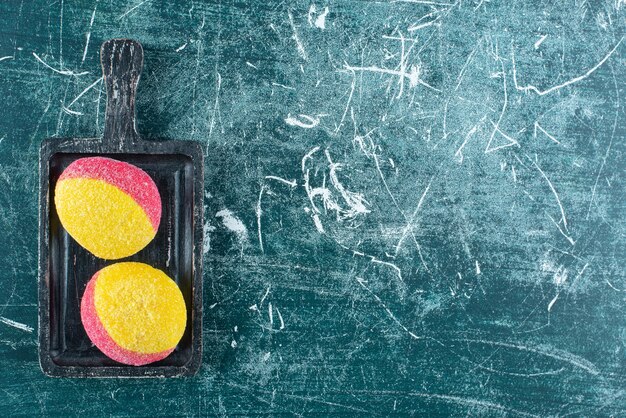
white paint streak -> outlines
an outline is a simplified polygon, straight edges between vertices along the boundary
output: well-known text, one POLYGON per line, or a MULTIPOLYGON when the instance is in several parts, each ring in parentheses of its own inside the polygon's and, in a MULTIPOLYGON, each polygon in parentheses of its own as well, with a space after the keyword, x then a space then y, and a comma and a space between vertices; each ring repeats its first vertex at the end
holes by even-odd
MULTIPOLYGON (((534 418, 540 418, 541 416, 506 407, 502 405, 482 400, 450 395, 419 393, 413 393, 409 392, 406 395, 431 399, 440 400, 445 402, 449 402, 470 407, 475 407, 502 412, 507 415, 534 418)), ((478 415, 483 415, 482 413, 478 413, 478 415)), ((489 413, 484 415, 490 415, 489 413)))
POLYGON ((485 154, 489 154, 495 151, 505 148, 516 146, 520 148, 519 142, 512 138, 508 135, 501 131, 499 126, 497 126, 493 121, 489 121, 494 127, 494 133, 499 133, 505 139, 510 142, 500 145, 496 146, 498 147, 491 148, 491 141, 487 144, 487 148, 485 150, 485 154))
POLYGON ((531 159, 527 156, 527 157, 533 164, 537 169, 545 180, 546 180, 548 184, 550 189, 555 197, 557 203, 559 207, 561 214, 561 219, 567 232, 567 221, 564 209, 558 194, 552 183, 545 173, 538 165, 535 161, 531 159))
POLYGON ((314 222, 314 224, 317 230, 320 234, 324 234, 325 232, 323 225, 317 213, 312 213, 312 217, 314 222))
POLYGON ((272 286, 268 286, 268 287, 265 292, 260 301, 259 300, 259 305, 262 305, 264 301, 267 297, 269 294, 271 287, 272 286))
POLYGON ((242 241, 247 240, 248 233, 247 229, 241 220, 236 217, 229 209, 222 209, 215 214, 215 216, 222 219, 223 226, 229 230, 235 233, 238 238, 242 241))
POLYGON ((323 30, 325 29, 326 19, 330 9, 326 6, 318 15, 315 5, 311 5, 308 12, 307 19, 309 26, 313 27, 313 26, 323 30))
MULTIPOLYGON (((307 160, 311 159, 313 155, 319 151, 320 147, 318 146, 310 150, 302 159, 301 166, 304 179, 304 187, 312 207, 313 213, 316 214, 322 213, 315 203, 315 197, 321 197, 325 210, 332 210, 336 212, 338 219, 345 220, 351 220, 360 215, 368 214, 371 211, 365 206, 369 204, 362 194, 349 191, 341 184, 336 173, 341 170, 342 165, 333 162, 327 149, 325 154, 328 161, 330 171, 329 175, 332 185, 341 196, 348 207, 343 207, 334 197, 332 192, 324 184, 319 187, 311 187, 309 171, 306 167, 307 160)), ((322 233, 321 223, 316 222, 316 228, 322 233)))
POLYGON ((280 311, 278 308, 279 307, 276 307, 276 311, 280 322, 279 330, 283 330, 285 327, 284 321, 280 311))
POLYGON ((288 125, 302 127, 300 128, 310 129, 316 126, 320 123, 320 119, 312 117, 307 115, 301 114, 296 118, 291 116, 289 113, 285 121, 288 125))
POLYGON ((391 3, 407 3, 418 4, 434 6, 454 6, 454 4, 452 3, 439 2, 435 1, 425 0, 392 0, 391 3))
POLYGON ((556 286, 560 286, 566 282, 568 275, 567 269, 565 267, 561 266, 555 273, 553 279, 554 282, 556 286))
POLYGON ((103 80, 103 77, 101 77, 95 81, 86 88, 70 102, 67 106, 68 109, 87 92, 98 84, 103 80))
POLYGON ((307 61, 308 58, 306 52, 302 43, 300 39, 295 25, 294 22, 292 13, 289 10, 288 14, 289 22, 293 32, 292 38, 295 42, 297 47, 298 55, 299 53, 300 57, 307 61))
POLYGON ((437 22, 437 19, 430 21, 424 23, 412 25, 413 26, 408 27, 407 31, 411 32, 419 30, 432 25, 437 22))
POLYGON ((614 139, 617 126, 618 119, 621 107, 620 106, 620 97, 619 90, 616 77, 612 68, 613 78, 616 95, 615 115, 610 139, 599 169, 596 178, 593 188, 586 217, 586 220, 588 220, 593 202, 594 202, 597 185, 601 174, 603 170, 608 156, 611 150, 614 139))
POLYGON ((624 291, 617 288, 612 284, 607 280, 609 279, 605 279, 605 281, 609 286, 610 287, 614 290, 618 292, 621 292, 624 291))
POLYGON ((556 138, 547 132, 544 128, 539 125, 538 121, 535 121, 534 128, 534 138, 538 137, 537 136, 537 130, 539 130, 542 132, 550 139, 554 142, 558 144, 561 144, 556 138))
MULTIPOLYGON (((210 140, 216 121, 216 116, 220 112, 219 100, 221 88, 221 74, 218 72, 216 72, 216 93, 215 98, 211 120, 209 128, 209 138, 210 140)), ((207 151, 209 143, 207 140, 207 151)))
POLYGON ((355 89, 356 81, 356 75, 354 71, 352 71, 352 81, 351 86, 350 93, 347 100, 345 108, 340 121, 337 127, 333 133, 337 134, 343 123, 347 114, 355 89))
POLYGON ((586 270, 589 265, 589 263, 586 263, 581 270, 582 271, 579 271, 577 275, 572 282, 569 288, 571 290, 576 285, 578 281, 582 276, 586 270))
POLYGON ((288 185, 292 187, 296 187, 297 185, 297 183, 295 179, 293 180, 287 180, 283 178, 275 176, 269 175, 264 177, 266 178, 264 179, 270 179, 278 181, 288 185))
POLYGON ((71 110, 64 106, 62 106, 62 111, 66 113, 67 114, 71 115, 75 115, 79 116, 83 115, 83 113, 76 111, 71 110))
POLYGON ((22 323, 3 317, 0 317, 0 322, 1 322, 7 325, 20 330, 31 333, 33 332, 34 328, 22 323))
POLYGON ((86 34, 86 40, 84 49, 82 57, 81 63, 84 63, 87 54, 90 41, 91 33, 91 32, 95 18, 98 2, 98 0, 97 0, 92 13, 88 30, 86 34))
POLYGON ((442 91, 426 83, 420 79, 420 68, 416 65, 410 65, 408 73, 406 69, 400 70, 394 70, 372 66, 351 66, 346 64, 344 67, 346 71, 357 72, 368 72, 386 74, 408 79, 410 87, 416 87, 418 84, 440 93, 442 91))
POLYGON ((42 64, 47 68, 57 73, 62 75, 77 76, 81 76, 89 73, 88 71, 80 72, 81 73, 76 73, 70 70, 60 70, 52 67, 45 62, 34 52, 32 52, 32 54, 35 58, 38 61, 42 64))
POLYGON ((119 16, 118 19, 119 20, 123 18, 133 11, 147 2, 152 0, 144 0, 142 1, 126 11, 126 12, 119 16))
POLYGON ((459 148, 455 153, 455 158, 456 156, 460 165, 463 162, 464 158, 462 151, 468 142, 471 137, 476 133, 478 129, 480 124, 485 120, 486 116, 487 115, 484 115, 479 122, 470 129, 465 136, 464 142, 463 142, 459 148))
POLYGON ((516 145, 519 147, 519 143, 515 140, 500 130, 500 124, 505 113, 508 105, 508 94, 506 77, 506 73, 504 69, 504 65, 501 58, 497 58, 500 62, 502 71, 500 74, 503 79, 503 88, 504 92, 503 103, 497 122, 490 121, 493 126, 493 130, 490 137, 489 141, 485 150, 485 154, 489 153, 505 148, 516 145), (509 143, 505 144, 492 148, 491 149, 491 145, 496 133, 500 133, 503 137, 509 141, 509 143))
POLYGON ((327 148, 324 152, 328 161, 330 170, 329 174, 331 183, 343 198, 346 204, 350 207, 349 212, 354 213, 354 216, 361 214, 365 214, 371 211, 365 206, 369 204, 365 199, 362 194, 349 191, 341 184, 336 173, 341 170, 342 165, 338 163, 333 162, 327 148))
POLYGON ((402 273, 401 269, 395 264, 390 262, 382 261, 375 257, 363 254, 361 255, 369 257, 371 258, 371 262, 374 263, 385 265, 395 270, 398 277, 401 282, 403 282, 402 273))
POLYGON ((324 30, 325 28, 326 20, 326 16, 327 16, 329 12, 329 8, 325 7, 322 13, 316 18, 315 22, 315 26, 320 29, 324 30))
POLYGON ((272 82, 272 85, 276 86, 289 90, 295 91, 296 89, 293 87, 285 85, 280 83, 274 82, 272 82))
POLYGON ((547 310, 549 312, 550 312, 553 306, 557 300, 560 295, 558 292, 548 305, 547 310))
POLYGON ((583 358, 566 351, 555 348, 545 345, 541 345, 534 347, 518 344, 505 342, 484 340, 464 339, 454 339, 451 341, 466 342, 464 343, 480 344, 513 349, 529 352, 551 358, 568 363, 593 375, 598 375, 601 373, 594 364, 583 358))
POLYGON ((395 255, 397 255, 400 249, 402 244, 409 232, 411 232, 417 220, 417 215, 422 206, 426 196, 429 190, 434 177, 431 177, 426 187, 419 200, 417 206, 403 231, 402 235, 400 239, 396 245, 395 251, 395 255))
POLYGON ((59 36, 59 67, 63 69, 63 29, 64 7, 64 0, 60 0, 60 15, 59 36))
POLYGON ((370 288, 366 286, 366 282, 363 278, 357 277, 356 279, 360 286, 367 290, 383 308, 391 319, 414 339, 419 340, 423 337, 418 336, 407 328, 404 324, 402 324, 389 308, 388 308, 378 296, 372 292, 370 288))
POLYGON ((512 48, 512 64, 514 84, 517 90, 527 92, 531 91, 541 96, 545 95, 582 80, 588 77, 599 68, 610 58, 620 45, 624 38, 623 36, 617 43, 604 57, 601 61, 581 75, 573 78, 563 83, 556 85, 545 90, 541 90, 533 85, 519 86, 517 80, 515 60, 514 50, 512 48))
POLYGON ((270 325, 270 328, 273 328, 273 322, 274 324, 273 317, 273 311, 272 304, 270 301, 268 304, 268 313, 270 325))
POLYGON ((464 77, 466 69, 472 60, 478 49, 478 45, 476 45, 476 46, 468 56, 457 78, 457 83, 455 87, 455 91, 457 91, 464 77))
POLYGON ((207 254, 210 250, 211 246, 210 247, 211 240, 210 233, 214 231, 215 227, 210 224, 207 220, 203 226, 203 254, 207 254))
POLYGON ((257 232, 259 244, 260 249, 263 254, 264 252, 264 248, 262 234, 261 220, 262 214, 262 197, 265 190, 265 185, 262 185, 259 194, 255 211, 256 216, 257 220, 257 232))
POLYGON ((573 246, 575 245, 575 241, 570 235, 566 234, 559 224, 553 217, 548 214, 546 214, 548 217, 557 228, 562 235, 567 239, 569 243, 573 246))
POLYGON ((548 35, 542 35, 539 40, 536 41, 534 45, 534 49, 537 50, 542 43, 544 42, 548 35))
POLYGON ((313 209, 315 213, 321 213, 315 204, 313 199, 314 195, 313 194, 313 190, 309 183, 309 170, 305 168, 307 160, 312 159, 312 156, 319 151, 320 147, 316 146, 317 147, 312 148, 308 153, 304 155, 301 161, 301 170, 303 175, 304 181, 304 187, 313 209))

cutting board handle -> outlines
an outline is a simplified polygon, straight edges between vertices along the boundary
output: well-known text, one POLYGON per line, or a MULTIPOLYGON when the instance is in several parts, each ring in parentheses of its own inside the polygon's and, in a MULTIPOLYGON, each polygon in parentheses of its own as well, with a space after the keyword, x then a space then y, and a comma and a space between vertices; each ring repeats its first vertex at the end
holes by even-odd
POLYGON ((139 42, 128 39, 112 39, 103 43, 101 47, 101 63, 103 71, 103 75, 107 90, 107 102, 103 142, 108 145, 122 148, 125 143, 136 143, 139 139, 139 135, 136 130, 135 121, 135 99, 137 87, 143 64, 143 48, 139 42))

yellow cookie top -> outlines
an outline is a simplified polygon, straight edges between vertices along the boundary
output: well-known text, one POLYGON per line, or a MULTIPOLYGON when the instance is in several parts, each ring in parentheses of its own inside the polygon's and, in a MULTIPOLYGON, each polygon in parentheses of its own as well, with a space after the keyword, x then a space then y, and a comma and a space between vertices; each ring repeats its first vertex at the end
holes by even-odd
POLYGON ((98 257, 105 259, 116 259, 130 256, 145 247, 154 237, 156 233, 146 212, 132 197, 115 186, 101 180, 84 178, 72 178, 59 181, 55 190, 55 206, 62 225, 79 244, 98 257))
POLYGON ((124 262, 111 265, 100 270, 95 283, 94 302, 96 312, 104 328, 116 344, 123 348, 137 353, 148 354, 166 351, 176 346, 182 337, 186 326, 186 306, 181 292, 176 283, 163 272, 148 265, 136 262, 124 262))

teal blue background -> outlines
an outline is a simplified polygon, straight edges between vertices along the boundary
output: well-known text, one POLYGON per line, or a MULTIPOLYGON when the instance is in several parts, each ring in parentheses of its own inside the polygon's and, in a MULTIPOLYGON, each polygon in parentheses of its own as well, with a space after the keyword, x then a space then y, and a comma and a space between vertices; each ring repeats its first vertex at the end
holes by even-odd
POLYGON ((617 416, 626 414, 626 240, 625 51, 626 5, 623 1, 418 1, 264 2, 11 0, 0 3, 0 324, 0 413, 47 416, 361 415, 617 416), (204 362, 198 376, 184 379, 106 380, 56 379, 44 377, 37 362, 37 159, 40 141, 47 137, 92 137, 102 135, 105 92, 100 81, 99 44, 112 37, 132 37, 144 45, 145 63, 137 104, 139 131, 147 137, 195 140, 205 145, 206 180, 204 362))

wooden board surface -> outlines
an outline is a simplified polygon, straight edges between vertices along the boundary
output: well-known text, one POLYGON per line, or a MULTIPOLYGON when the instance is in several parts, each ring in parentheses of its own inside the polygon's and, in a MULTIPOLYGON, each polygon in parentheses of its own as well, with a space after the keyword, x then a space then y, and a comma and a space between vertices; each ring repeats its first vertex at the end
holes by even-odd
POLYGON ((0 3, 0 261, 0 414, 59 415, 358 415, 617 416, 626 414, 626 251, 626 138, 624 105, 626 4, 622 1, 567 2, 460 0, 456 1, 230 2, 131 0, 69 1, 7 1, 0 3), (145 63, 137 104, 139 131, 149 138, 165 137, 198 141, 205 149, 204 360, 198 376, 184 379, 53 379, 44 377, 37 362, 37 162, 39 143, 46 137, 94 137, 102 134, 105 99, 98 54, 101 41, 115 37, 135 38, 144 45, 145 63))

